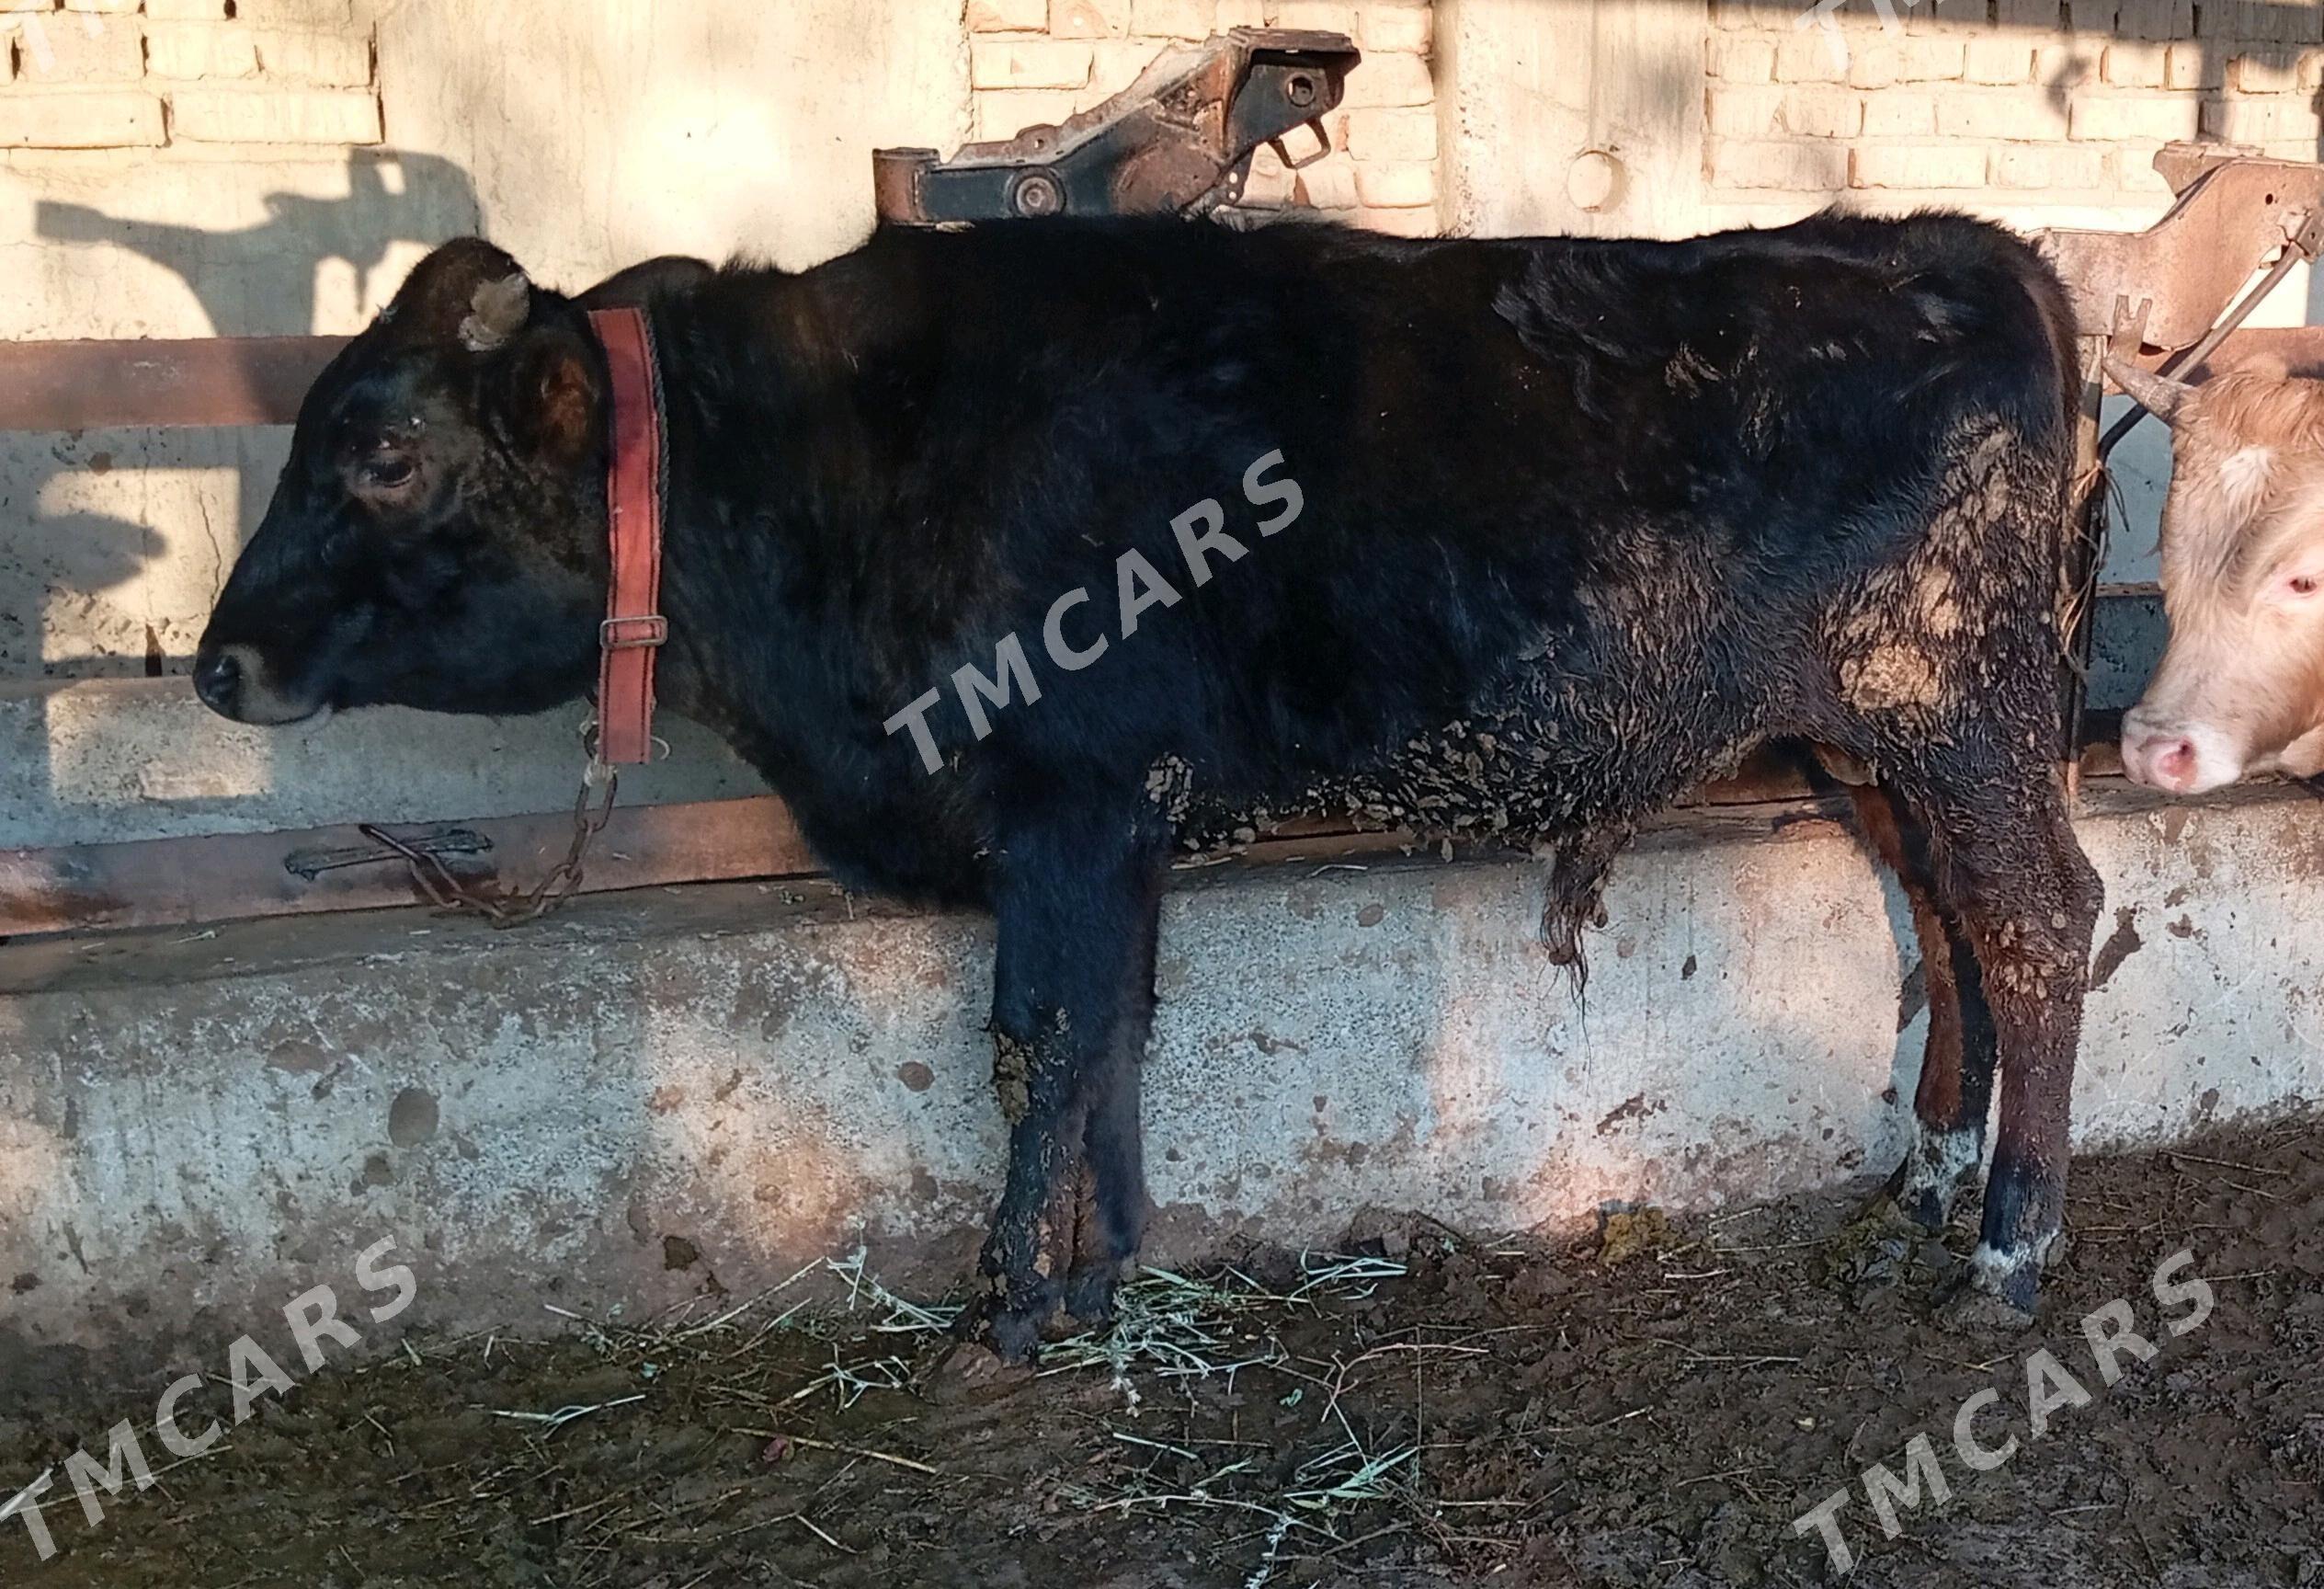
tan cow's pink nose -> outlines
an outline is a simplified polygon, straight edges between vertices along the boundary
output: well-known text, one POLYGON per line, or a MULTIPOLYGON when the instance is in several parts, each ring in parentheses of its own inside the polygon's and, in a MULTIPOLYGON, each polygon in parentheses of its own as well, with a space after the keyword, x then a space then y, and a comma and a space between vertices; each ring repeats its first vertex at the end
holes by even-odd
POLYGON ((2154 735, 2136 741, 2125 760, 2125 770, 2154 786, 2170 793, 2185 793, 2193 788, 2198 781, 2198 758, 2193 738, 2182 735, 2154 735))

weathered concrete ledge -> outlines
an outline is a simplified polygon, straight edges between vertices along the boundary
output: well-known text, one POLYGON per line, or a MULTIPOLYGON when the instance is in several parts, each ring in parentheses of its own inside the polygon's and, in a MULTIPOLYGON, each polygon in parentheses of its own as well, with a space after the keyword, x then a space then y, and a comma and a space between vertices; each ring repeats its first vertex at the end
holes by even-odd
MULTIPOLYGON (((0 1340, 92 1343, 262 1320, 307 1284, 347 1281, 358 1250, 388 1234, 421 1270, 420 1317, 458 1327, 553 1324, 542 1306, 637 1314, 714 1284, 742 1294, 862 1241, 894 1283, 940 1288, 966 1261, 1000 1165, 1001 1126, 987 1090, 988 926, 974 920, 895 914, 816 888, 737 886, 603 899, 518 935, 404 912, 0 948, 0 1340)), ((1840 825, 1764 812, 1696 814, 1654 835, 1618 871, 1584 1004, 1534 943, 1543 878, 1525 863, 1370 858, 1346 866, 1222 867, 1183 875, 1164 922, 1159 1030, 1145 1075, 1157 1257, 1190 1259, 1241 1235, 1326 1244, 1366 1206, 1417 1209, 1481 1230, 1584 1217, 1612 1198, 1693 1207, 1829 1184, 1883 1168, 1897 1152, 1922 1031, 1896 929, 1901 904, 1840 825)), ((2077 1107, 2085 1149, 2163 1142, 2213 1120, 2324 1098, 2314 905, 2324 858, 2324 806, 2278 791, 2170 810, 2102 789, 2081 829, 2111 891, 2077 1107)))
MULTIPOLYGON (((232 724, 203 708, 182 676, 153 679, 0 683, 0 849, 304 829, 360 821, 413 823, 562 811, 571 804, 583 757, 577 736, 583 705, 521 718, 460 717, 382 708, 349 714, 307 728, 272 729, 232 724)), ((665 804, 764 793, 759 777, 707 731, 665 714, 655 726, 674 746, 668 760, 623 773, 625 805, 665 804)))

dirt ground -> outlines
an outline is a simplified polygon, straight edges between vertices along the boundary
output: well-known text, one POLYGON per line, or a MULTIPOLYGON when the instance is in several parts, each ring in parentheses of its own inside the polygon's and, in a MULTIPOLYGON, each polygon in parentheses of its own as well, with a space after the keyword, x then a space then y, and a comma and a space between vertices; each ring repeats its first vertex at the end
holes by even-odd
MULTIPOLYGON (((2080 1162, 2069 1217, 2076 1240, 2033 1331, 1964 1338, 1934 1324, 1928 1299, 1972 1241, 1966 1215, 1942 1243, 1908 1241, 1849 1199, 1821 1198, 1673 1223, 1648 1210, 1574 1243, 1477 1239, 1419 1220, 1381 1220, 1339 1256, 1253 1253, 1230 1270, 1139 1281, 1112 1335, 1054 1346, 1037 1378, 1007 1371, 846 1264, 766 1297, 709 1299, 690 1317, 543 1342, 424 1339, 359 1366, 327 1367, 199 1458, 165 1469, 88 1527, 64 1480, 43 1500, 61 1553, 40 1563, 18 1521, 0 1526, 0 1582, 16 1589, 218 1589, 244 1585, 684 1589, 802 1583, 892 1588, 1256 1589, 1313 1584, 1773 1585, 1830 1582, 1827 1550, 1793 1520, 1850 1486, 1836 1517, 1861 1585, 2324 1585, 2324 1125, 2311 1120, 2217 1137, 2177 1154, 2080 1162), (1859 1477, 1926 1431, 1950 1498, 1896 1507, 1901 1535, 1887 1540, 1859 1477), (2108 1386, 2083 1336, 2083 1314, 2121 1297, 2159 1353, 2108 1386), (2207 1318, 2172 1338, 2199 1305, 2154 1291, 2156 1266, 2183 1247, 2215 1298, 2207 1318), (1980 1472, 1954 1446, 1955 1412, 1988 1387, 1972 1436, 2014 1457, 1980 1472), (800 1295, 852 1286, 853 1310, 810 1320, 800 1295), (2049 1427, 2031 1439, 2028 1361, 2035 1358, 2049 1427)), ((128 1416, 148 1426, 161 1381, 98 1389, 17 1381, 0 1410, 0 1473, 20 1484, 128 1416)))

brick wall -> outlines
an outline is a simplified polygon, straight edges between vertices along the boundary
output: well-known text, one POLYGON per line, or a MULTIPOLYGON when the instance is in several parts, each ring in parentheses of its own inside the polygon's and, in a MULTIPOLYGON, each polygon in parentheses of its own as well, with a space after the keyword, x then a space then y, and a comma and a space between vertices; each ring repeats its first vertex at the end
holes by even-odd
MULTIPOLYGON (((969 0, 971 80, 976 138, 1005 138, 1035 122, 1056 123, 1125 87, 1163 51, 1239 25, 1330 29, 1354 37, 1365 53, 1342 106, 1327 121, 1333 151, 1327 157, 1291 172, 1267 149, 1258 154, 1242 208, 1261 211, 1303 207, 1396 234, 1420 235, 1437 232, 1437 120, 1430 55, 1432 14, 1428 0, 969 0)), ((1312 141, 1301 133, 1291 148, 1300 157, 1312 141)))
POLYGON ((354 146, 379 143, 382 133, 370 28, 355 22, 351 0, 0 0, 0 150, 134 148, 154 150, 219 143, 354 146))
POLYGON ((1705 177, 1716 199, 1788 200, 1852 192, 1866 201, 2150 210, 2169 193, 2150 164, 2163 142, 2201 137, 2249 143, 2285 158, 2318 159, 2319 66, 2324 66, 2324 8, 2182 0, 1918 0, 1898 29, 1885 28, 1867 0, 1850 0, 1840 15, 1844 60, 1819 29, 1794 29, 1794 9, 1760 0, 1715 0, 1707 57, 1705 177))

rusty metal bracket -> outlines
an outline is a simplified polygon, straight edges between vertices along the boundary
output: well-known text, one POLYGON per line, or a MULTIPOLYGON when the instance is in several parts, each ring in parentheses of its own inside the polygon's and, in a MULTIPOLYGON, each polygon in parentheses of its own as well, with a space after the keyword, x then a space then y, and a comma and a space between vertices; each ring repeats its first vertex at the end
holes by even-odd
POLYGON ((295 850, 283 857, 284 871, 311 884, 326 872, 374 864, 405 863, 413 852, 436 858, 485 854, 494 848, 491 840, 472 829, 461 827, 439 827, 419 834, 369 845, 295 850))
POLYGON ((1202 44, 1161 55, 1126 90, 1058 125, 1034 125, 1006 140, 966 144, 949 161, 929 149, 891 148, 873 152, 875 202, 883 223, 924 224, 1067 214, 1198 213, 1239 199, 1254 151, 1269 143, 1295 166, 1281 141, 1298 128, 1308 127, 1329 152, 1323 119, 1342 102, 1346 77, 1361 58, 1350 38, 1336 32, 1238 28, 1202 44))
MULTIPOLYGON (((2159 372, 2175 377, 2196 369, 2272 295, 2296 265, 2315 262, 2324 248, 2324 203, 2319 203, 2302 217, 2272 269, 2233 308, 2197 342, 2163 359, 2159 372)), ((2115 333, 2109 349, 2117 356, 2135 360, 2139 359, 2151 311, 2151 301, 2141 301, 2134 316, 2127 316, 2127 299, 2118 300, 2115 333), (2135 320, 2136 333, 2126 328, 2135 320)), ((2135 408, 2113 426, 2100 441, 2099 455, 2102 463, 2120 441, 2146 417, 2144 408, 2135 408)))
POLYGON ((2186 186, 2170 211, 2143 234, 2060 229, 2043 234, 2043 248, 2070 292, 2076 319, 2086 329, 2110 326, 2119 301, 2152 305, 2144 337, 2148 347, 2170 352, 2190 348, 2213 332, 2238 292, 2270 257, 2298 239, 2309 219, 2324 211, 2324 165, 2227 156, 2192 145, 2170 145, 2156 157, 2157 169, 2186 186))

